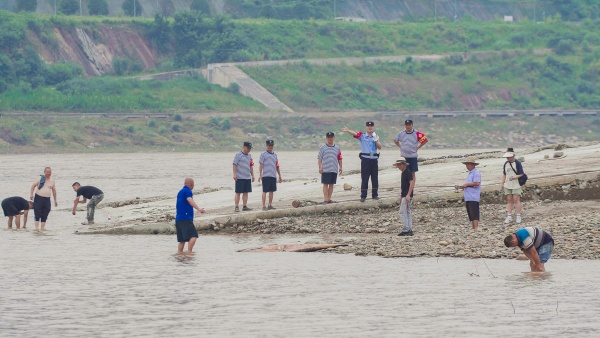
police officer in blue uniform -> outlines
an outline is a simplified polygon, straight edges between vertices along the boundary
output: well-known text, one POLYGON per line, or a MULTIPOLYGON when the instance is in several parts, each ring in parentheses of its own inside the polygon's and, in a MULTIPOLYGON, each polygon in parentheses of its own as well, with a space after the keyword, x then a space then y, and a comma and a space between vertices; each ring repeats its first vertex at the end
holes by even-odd
POLYGON ((374 122, 368 121, 366 124, 366 133, 351 130, 346 127, 342 128, 342 131, 351 134, 355 138, 359 140, 361 145, 361 152, 359 156, 361 159, 361 202, 365 202, 368 191, 369 178, 371 179, 372 187, 372 198, 377 201, 378 197, 378 166, 379 150, 381 149, 381 145, 379 141, 379 136, 374 131, 374 122))

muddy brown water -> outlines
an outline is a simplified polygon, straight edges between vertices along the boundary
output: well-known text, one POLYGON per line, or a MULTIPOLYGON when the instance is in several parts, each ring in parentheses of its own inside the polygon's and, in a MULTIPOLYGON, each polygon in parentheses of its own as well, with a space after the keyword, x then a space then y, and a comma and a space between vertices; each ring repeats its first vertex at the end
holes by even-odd
MULTIPOLYGON (((389 336, 499 336, 520 331, 532 336, 594 336, 600 328, 595 318, 600 314, 600 261, 552 260, 546 265, 550 273, 543 275, 529 275, 527 262, 511 260, 475 260, 440 258, 389 259, 322 253, 244 253, 237 250, 272 244, 293 244, 311 241, 328 242, 330 238, 283 236, 201 236, 194 256, 176 256, 176 236, 108 235, 78 236, 74 234, 73 217, 69 212, 75 194, 70 189, 71 181, 90 182, 109 192, 109 201, 176 194, 183 177, 215 169, 210 182, 215 186, 228 184, 229 170, 217 171, 216 160, 231 161, 231 154, 211 155, 177 154, 90 154, 86 155, 58 155, 22 156, 6 155, 0 165, 0 197, 26 195, 37 174, 47 165, 53 166, 59 192, 59 208, 51 214, 47 233, 41 234, 28 230, 6 230, 4 217, 0 233, 0 337, 100 337, 197 335, 202 336, 299 336, 389 336)), ((316 163, 312 153, 305 156, 287 155, 286 162, 296 161, 294 168, 302 175, 302 162, 316 163)), ((83 219, 81 210, 76 218, 83 219)))

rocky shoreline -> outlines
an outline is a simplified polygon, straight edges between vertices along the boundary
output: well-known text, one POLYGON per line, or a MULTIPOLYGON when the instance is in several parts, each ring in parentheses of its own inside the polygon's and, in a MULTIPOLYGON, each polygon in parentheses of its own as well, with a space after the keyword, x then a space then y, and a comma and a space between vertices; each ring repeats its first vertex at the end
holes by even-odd
MULTIPOLYGON (((210 210, 211 214, 197 218, 195 222, 201 237, 212 234, 297 235, 319 235, 319 244, 327 243, 344 245, 323 250, 324 252, 354 254, 360 256, 401 257, 418 257, 515 258, 521 251, 517 248, 506 248, 503 243, 503 237, 521 227, 536 226, 548 231, 555 239, 554 258, 569 259, 600 259, 600 177, 596 159, 598 150, 585 157, 587 162, 561 160, 545 163, 546 156, 539 155, 537 176, 532 174, 523 194, 523 223, 504 226, 506 201, 497 184, 485 185, 482 192, 480 228, 473 231, 469 224, 461 194, 451 192, 416 195, 413 204, 414 237, 397 237, 401 227, 398 212, 397 192, 388 192, 381 200, 362 203, 353 198, 333 204, 324 205, 312 200, 286 200, 279 205, 277 210, 264 212, 257 210, 233 214, 229 205, 210 210)), ((121 214, 134 216, 81 230, 81 234, 174 234, 173 208, 170 200, 159 201, 165 197, 124 201, 107 205, 115 212, 122 208, 121 214)), ((451 156, 435 159, 441 168, 449 167, 458 160, 451 156)), ((497 155, 484 153, 480 157, 493 159, 497 155)), ((442 176, 449 172, 437 168, 442 176)), ((451 181, 456 179, 444 176, 444 180, 451 181)))

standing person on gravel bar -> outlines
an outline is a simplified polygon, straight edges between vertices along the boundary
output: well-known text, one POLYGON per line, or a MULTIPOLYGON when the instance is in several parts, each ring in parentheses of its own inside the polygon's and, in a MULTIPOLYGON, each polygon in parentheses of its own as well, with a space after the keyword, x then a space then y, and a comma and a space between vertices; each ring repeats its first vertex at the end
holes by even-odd
POLYGON ((413 236, 412 225, 412 200, 415 180, 414 180, 411 171, 407 166, 410 165, 405 158, 401 157, 392 165, 397 168, 402 172, 401 177, 401 185, 400 208, 399 212, 403 227, 402 231, 397 236, 413 236))
POLYGON ((266 150, 260 155, 259 162, 259 177, 258 181, 262 183, 263 190, 262 197, 262 201, 263 211, 276 209, 272 206, 274 192, 277 191, 277 183, 276 174, 279 178, 279 184, 282 180, 277 154, 273 151, 274 145, 274 140, 270 139, 266 141, 266 150), (269 195, 268 208, 266 205, 266 198, 267 192, 269 195))
POLYGON ((81 203, 85 204, 89 200, 87 207, 87 214, 86 221, 81 223, 84 225, 90 225, 94 224, 94 219, 95 209, 98 204, 103 200, 104 196, 103 192, 99 189, 95 187, 91 186, 81 186, 79 182, 75 182, 72 186, 74 191, 77 193, 72 212, 73 215, 76 215, 76 211, 77 205, 81 203), (80 200, 80 196, 84 197, 80 200))
POLYGON ((234 198, 235 206, 234 211, 239 212, 240 211, 239 207, 240 195, 242 195, 242 211, 249 211, 253 209, 247 207, 248 193, 252 191, 252 183, 255 179, 253 170, 254 164, 252 157, 250 154, 252 147, 252 143, 244 141, 242 150, 236 154, 233 160, 233 178, 235 182, 235 200, 234 198))
POLYGON ((335 135, 333 132, 326 132, 326 143, 319 148, 318 159, 319 172, 321 175, 321 181, 323 185, 324 204, 335 202, 331 199, 334 186, 336 184, 338 173, 342 174, 342 155, 340 147, 334 143, 335 135))
POLYGON ((372 187, 372 197, 374 200, 378 200, 378 165, 379 151, 382 147, 379 141, 379 137, 374 131, 374 122, 368 121, 366 124, 366 133, 350 130, 346 127, 342 128, 341 131, 349 133, 359 140, 361 145, 361 152, 359 156, 361 159, 361 192, 360 201, 365 202, 368 192, 369 177, 371 179, 372 187))
POLYGON ((522 220, 521 216, 522 208, 521 201, 522 189, 518 179, 524 175, 523 167, 520 161, 516 160, 513 148, 508 148, 506 153, 502 156, 506 158, 503 168, 503 172, 501 189, 507 197, 507 216, 504 222, 506 224, 512 223, 513 219, 512 217, 513 205, 516 210, 516 223, 520 224, 522 220))
POLYGON ((465 164, 468 171, 466 182, 460 186, 455 186, 455 190, 462 189, 464 192, 464 199, 466 206, 468 217, 472 227, 472 229, 477 229, 480 218, 480 203, 481 181, 481 175, 475 166, 479 165, 476 158, 471 156, 461 163, 465 164))
POLYGON ((405 158, 409 166, 413 176, 413 179, 416 184, 416 173, 418 170, 418 150, 428 142, 427 136, 421 132, 413 128, 413 121, 409 119, 405 121, 405 130, 401 131, 394 139, 395 144, 400 148, 401 152, 400 156, 405 158))

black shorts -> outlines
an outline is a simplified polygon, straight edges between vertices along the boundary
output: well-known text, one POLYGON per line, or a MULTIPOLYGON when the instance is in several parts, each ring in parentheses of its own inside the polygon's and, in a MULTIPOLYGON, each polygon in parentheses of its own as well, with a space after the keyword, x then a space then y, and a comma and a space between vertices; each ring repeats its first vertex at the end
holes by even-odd
POLYGON ((417 172, 418 170, 418 159, 416 158, 406 158, 407 163, 409 164, 408 167, 409 168, 411 172, 417 172))
POLYGON ((43 197, 36 194, 34 197, 33 206, 34 204, 34 217, 36 222, 40 221, 44 223, 46 222, 50 212, 51 212, 51 204, 50 197, 43 197))
POLYGON ((262 187, 262 191, 265 192, 273 192, 277 191, 277 181, 275 177, 263 177, 262 180, 263 182, 262 187))
POLYGON ((336 184, 337 178, 337 173, 330 172, 328 173, 322 173, 321 178, 321 183, 324 184, 336 184))
POLYGON ((194 224, 192 220, 180 220, 175 223, 177 235, 177 240, 179 243, 184 242, 188 242, 192 238, 197 238, 198 234, 194 224))
POLYGON ((469 221, 480 220, 480 215, 479 206, 480 202, 474 201, 466 201, 466 207, 469 219, 469 221))
POLYGON ((13 204, 8 201, 3 201, 1 205, 4 213, 4 216, 7 217, 16 216, 20 214, 20 212, 13 204))
POLYGON ((243 193, 252 192, 252 190, 251 179, 240 179, 238 178, 235 183, 235 193, 243 193))

